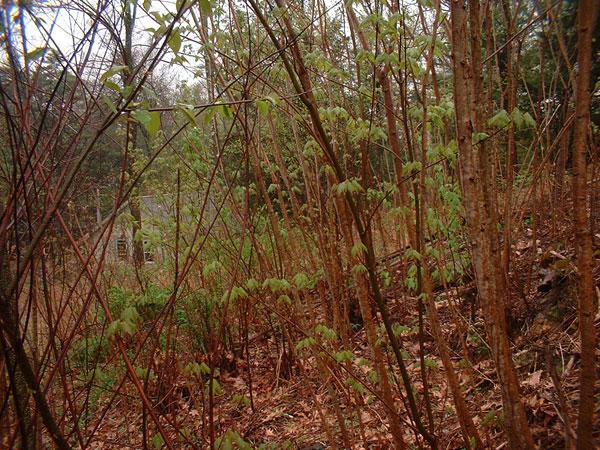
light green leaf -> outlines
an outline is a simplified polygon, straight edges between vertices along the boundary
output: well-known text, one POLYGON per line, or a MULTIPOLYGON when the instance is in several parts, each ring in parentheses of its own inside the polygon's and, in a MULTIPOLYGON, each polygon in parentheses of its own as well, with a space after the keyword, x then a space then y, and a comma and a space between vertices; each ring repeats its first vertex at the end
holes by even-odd
POLYGON ((354 179, 348 179, 343 181, 339 183, 333 187, 334 192, 340 195, 347 193, 354 194, 362 191, 363 189, 359 181, 353 178, 354 179))
POLYGON ((194 361, 187 364, 183 370, 186 374, 199 377, 204 374, 205 375, 210 374, 210 369, 206 363, 202 362, 200 364, 194 361))
POLYGON ((242 439, 242 437, 237 433, 235 433, 234 438, 236 443, 239 450, 252 450, 252 446, 242 439))
POLYGON ((405 254, 408 259, 417 260, 419 260, 419 262, 422 258, 421 254, 417 251, 414 249, 410 248, 406 250, 405 254))
POLYGON ((224 105, 220 105, 219 112, 221 115, 223 117, 228 119, 232 117, 232 110, 230 106, 226 104, 222 104, 224 105))
POLYGON ((334 356, 337 362, 343 362, 351 360, 354 358, 354 354, 351 351, 345 350, 337 352, 334 356))
POLYGON ((230 290, 232 291, 227 291, 223 294, 222 299, 223 303, 229 299, 231 302, 235 302, 238 298, 246 298, 247 296, 247 292, 241 287, 234 287, 230 290))
POLYGON ((142 124, 150 136, 153 137, 156 135, 159 130, 161 125, 160 116, 159 112, 153 111, 141 110, 137 110, 132 113, 132 115, 138 122, 142 124))
POLYGON ((134 306, 129 306, 122 311, 120 317, 122 321, 133 323, 137 322, 140 318, 139 314, 137 310, 134 306))
POLYGON ((366 391, 363 385, 358 382, 353 378, 349 377, 346 381, 349 386, 356 392, 362 395, 366 394, 366 391))
POLYGON ((33 49, 26 54, 26 60, 30 61, 35 59, 39 57, 44 53, 47 48, 45 47, 38 47, 33 49))
POLYGON ((212 107, 206 110, 206 114, 204 115, 203 120, 204 124, 207 125, 211 122, 214 117, 216 113, 216 108, 212 107))
POLYGON ((298 342, 296 346, 296 350, 299 351, 312 346, 316 344, 316 340, 312 337, 308 337, 298 342))
POLYGON ((137 327, 135 323, 133 322, 124 321, 120 321, 120 327, 119 327, 122 332, 127 334, 132 335, 137 331, 137 327))
POLYGON ((384 289, 385 288, 388 288, 391 284, 391 277, 388 271, 384 271, 382 272, 381 272, 380 276, 382 280, 384 289))
POLYGON ((234 299, 243 298, 247 298, 248 294, 247 293, 242 287, 237 286, 232 289, 232 294, 234 297, 234 299))
POLYGON ((270 278, 263 281, 263 288, 268 288, 274 293, 288 290, 292 287, 286 279, 280 279, 270 278))
POLYGON ((337 339, 337 335, 335 331, 332 329, 323 324, 317 324, 314 329, 315 333, 321 335, 324 339, 332 341, 337 339))
POLYGON ((407 176, 408 175, 412 174, 414 172, 419 172, 422 168, 422 163, 419 161, 409 161, 411 162, 406 162, 403 167, 403 175, 407 176))
POLYGON ((362 264, 358 264, 354 266, 353 265, 352 272, 355 274, 367 273, 367 268, 362 264))
POLYGON ((512 111, 511 116, 511 118, 514 125, 517 129, 519 129, 523 128, 524 120, 524 118, 522 112, 517 108, 516 108, 512 111))
POLYGON ((223 392, 223 390, 220 384, 217 380, 213 378, 211 381, 211 385, 212 391, 214 395, 221 395, 223 392))
POLYGON ((278 297, 278 302, 290 305, 292 304, 292 302, 289 296, 285 294, 283 294, 278 297))
POLYGON ((200 365, 199 369, 201 373, 205 374, 209 374, 210 372, 210 368, 206 363, 202 362, 200 365))
POLYGON ((104 81, 121 72, 127 69, 127 66, 121 65, 116 65, 118 66, 113 66, 107 70, 104 74, 101 75, 100 80, 104 81))
POLYGON ((368 374, 367 376, 371 383, 376 384, 379 382, 379 377, 377 372, 373 370, 371 370, 368 374))
POLYGON ((320 171, 325 174, 333 176, 335 175, 335 171, 334 170, 330 165, 326 164, 321 167, 320 171))
POLYGON ((258 281, 256 279, 252 278, 246 281, 246 287, 248 291, 253 292, 258 291, 260 287, 260 285, 258 281))
POLYGON ((208 276, 218 270, 222 266, 220 262, 215 260, 205 265, 203 269, 203 276, 207 277, 208 276))
POLYGON ((151 440, 151 445, 154 450, 161 450, 165 444, 165 442, 161 434, 159 433, 155 433, 151 440))
POLYGON ((211 13, 211 7, 210 0, 199 0, 199 4, 202 14, 206 15, 210 15, 211 13))
POLYGON ((406 333, 410 332, 410 328, 404 325, 402 325, 398 323, 394 323, 392 326, 393 334, 397 337, 401 336, 406 333))
POLYGON ((197 120, 195 115, 194 112, 193 107, 185 105, 178 105, 178 110, 182 112, 188 119, 190 123, 195 124, 193 125, 198 126, 197 120))
POLYGON ((256 105, 261 115, 262 115, 266 116, 268 113, 270 109, 270 102, 267 100, 256 100, 256 105))
POLYGON ((425 366, 431 369, 435 369, 434 370, 439 368, 439 365, 437 361, 433 359, 429 358, 425 358, 424 363, 425 361, 425 366))
POLYGON ((489 138, 489 134, 488 134, 484 132, 474 132, 472 136, 473 144, 477 144, 489 138))
POLYGON ((363 243, 359 241, 352 247, 351 252, 352 256, 356 258, 357 257, 367 252, 367 248, 363 243))
POLYGON ((117 111, 116 107, 112 101, 108 98, 107 97, 103 97, 103 100, 104 102, 108 107, 111 111, 111 112, 116 113, 117 111))
POLYGON ((523 127, 526 128, 535 128, 536 126, 536 122, 529 112, 527 112, 523 114, 523 127))
POLYGON ((500 109, 494 116, 488 120, 488 125, 493 128, 500 129, 505 128, 509 124, 511 120, 505 109, 500 109))
POLYGON ((153 374, 152 371, 147 368, 141 367, 135 367, 134 371, 135 371, 137 377, 141 379, 147 379, 145 378, 151 379, 153 374))
POLYGON ((116 320, 111 323, 107 329, 106 334, 109 339, 113 337, 117 333, 120 328, 120 320, 116 320))
POLYGON ((181 36, 179 30, 173 30, 173 31, 168 41, 168 44, 172 51, 177 55, 181 47, 182 39, 181 41, 181 36))
POLYGON ((310 281, 308 277, 305 273, 298 273, 294 276, 293 280, 295 285, 298 289, 304 289, 310 286, 310 281))
POLYGON ((105 82, 104 80, 104 84, 107 88, 119 93, 123 92, 122 91, 121 87, 116 83, 110 80, 106 80, 105 82))

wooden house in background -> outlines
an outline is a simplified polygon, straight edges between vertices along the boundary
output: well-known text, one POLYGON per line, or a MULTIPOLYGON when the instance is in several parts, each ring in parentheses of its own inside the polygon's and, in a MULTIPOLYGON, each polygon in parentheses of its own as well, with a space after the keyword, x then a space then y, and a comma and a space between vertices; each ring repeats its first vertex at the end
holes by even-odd
MULTIPOLYGON (((141 237, 144 250, 144 263, 153 264, 164 260, 168 254, 168 250, 162 243, 169 239, 173 240, 175 236, 165 235, 175 222, 176 214, 176 196, 171 194, 159 196, 147 195, 140 197, 140 208, 142 227, 141 237)), ((99 257, 103 247, 107 245, 105 260, 110 263, 126 263, 133 262, 134 237, 133 228, 133 221, 127 203, 120 210, 115 221, 112 233, 107 239, 104 232, 101 243, 96 251, 99 257)), ((180 199, 180 221, 190 223, 197 219, 204 200, 204 194, 198 193, 182 193, 180 199)), ((203 215, 204 222, 210 223, 214 218, 218 210, 210 197, 206 209, 203 215)), ((99 238, 110 217, 103 219, 98 217, 99 223, 94 242, 99 238)))

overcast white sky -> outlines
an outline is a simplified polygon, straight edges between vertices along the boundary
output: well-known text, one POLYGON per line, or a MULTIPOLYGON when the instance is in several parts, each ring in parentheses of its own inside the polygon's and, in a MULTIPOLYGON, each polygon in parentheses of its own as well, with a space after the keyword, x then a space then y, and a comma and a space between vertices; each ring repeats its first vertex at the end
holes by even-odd
MULTIPOLYGON (((47 39, 49 39, 48 47, 59 53, 66 59, 72 56, 75 48, 89 29, 92 23, 92 19, 78 8, 70 6, 61 1, 56 2, 46 2, 35 10, 35 19, 30 14, 26 14, 25 26, 26 32, 27 51, 44 46, 47 39)), ((143 11, 140 0, 136 25, 138 32, 134 38, 134 46, 142 48, 146 45, 150 37, 150 33, 143 31, 150 27, 156 27, 156 21, 143 11)), ((101 31, 96 38, 92 47, 92 61, 110 61, 111 57, 106 45, 109 41, 109 36, 101 26, 101 31)), ((169 65, 174 54, 167 54, 164 61, 159 68, 160 71, 168 70, 175 80, 191 79, 189 72, 180 67, 169 65)), ((152 2, 152 10, 164 13, 175 10, 175 1, 157 1, 152 2)), ((75 65, 84 58, 86 52, 79 51, 75 53, 74 61, 75 65)), ((108 62, 102 67, 95 67, 98 71, 107 69, 108 62)), ((13 14, 17 14, 16 8, 13 8, 13 14)))

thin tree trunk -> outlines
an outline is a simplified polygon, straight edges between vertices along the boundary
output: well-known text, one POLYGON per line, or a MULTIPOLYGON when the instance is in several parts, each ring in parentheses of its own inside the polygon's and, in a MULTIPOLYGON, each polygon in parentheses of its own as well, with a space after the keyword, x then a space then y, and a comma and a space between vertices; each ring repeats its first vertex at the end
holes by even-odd
POLYGON ((575 236, 579 285, 579 326, 581 342, 580 400, 577 431, 578 437, 577 449, 581 450, 594 448, 593 435, 595 399, 594 391, 596 376, 596 347, 597 337, 594 325, 594 318, 596 309, 594 296, 593 263, 591 226, 588 208, 589 200, 587 189, 587 158, 590 111, 590 89, 592 46, 593 33, 599 5, 597 0, 581 0, 579 4, 578 17, 578 75, 576 95, 576 118, 574 134, 573 159, 573 196, 575 227, 575 236))
MULTIPOLYGON (((123 5, 125 36, 124 46, 122 46, 122 58, 125 66, 127 66, 127 72, 123 72, 122 77, 124 87, 133 83, 133 78, 137 69, 134 62, 133 55, 133 36, 136 19, 136 3, 125 2, 123 5)), ((141 205, 139 187, 137 187, 130 193, 129 204, 130 213, 133 218, 132 231, 133 260, 136 267, 141 267, 144 262, 144 252, 143 241, 139 233, 142 228, 141 205)), ((138 137, 141 126, 137 123, 128 123, 126 141, 126 145, 128 146, 127 153, 131 158, 128 165, 128 176, 133 178, 134 172, 133 166, 135 161, 133 156, 138 143, 138 137)))
POLYGON ((470 35, 467 25, 467 16, 464 0, 453 0, 451 12, 452 44, 457 135, 461 184, 468 228, 470 234, 472 262, 477 286, 498 375, 500 379, 506 423, 506 433, 509 440, 509 448, 516 450, 535 448, 521 398, 517 374, 513 361, 507 333, 507 325, 503 307, 506 291, 496 274, 501 262, 500 255, 495 249, 493 237, 496 232, 494 225, 482 217, 490 214, 490 204, 486 201, 485 188, 492 180, 484 178, 477 149, 472 140, 474 125, 471 99, 474 94, 473 75, 467 42, 470 35))

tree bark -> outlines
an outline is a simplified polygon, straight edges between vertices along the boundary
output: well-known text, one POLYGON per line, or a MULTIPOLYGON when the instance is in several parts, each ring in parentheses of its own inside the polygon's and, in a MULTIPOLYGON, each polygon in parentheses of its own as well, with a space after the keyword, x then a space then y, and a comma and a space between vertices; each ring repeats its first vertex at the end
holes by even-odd
POLYGON ((499 281, 498 270, 501 265, 501 256, 494 244, 495 226, 488 218, 493 214, 487 200, 486 189, 492 191, 491 180, 483 177, 485 161, 481 161, 478 150, 473 143, 474 121, 471 100, 474 94, 474 76, 468 48, 469 30, 467 24, 467 15, 464 0, 453 0, 451 6, 452 52, 454 79, 455 102, 460 178, 467 223, 471 244, 471 256, 477 286, 487 330, 490 339, 493 355, 501 386, 509 447, 514 450, 535 448, 521 399, 517 374, 513 361, 507 333, 507 325, 504 309, 505 286, 499 281))
POLYGON ((594 323, 595 310, 592 241, 590 216, 588 208, 589 202, 587 187, 587 159, 590 113, 590 87, 593 30, 598 12, 598 0, 580 0, 578 14, 578 75, 576 93, 576 117, 574 133, 573 160, 573 194, 576 252, 577 256, 579 307, 578 312, 581 347, 580 397, 577 432, 578 436, 577 449, 581 450, 594 448, 593 435, 595 398, 594 391, 596 376, 596 348, 597 338, 594 323))

